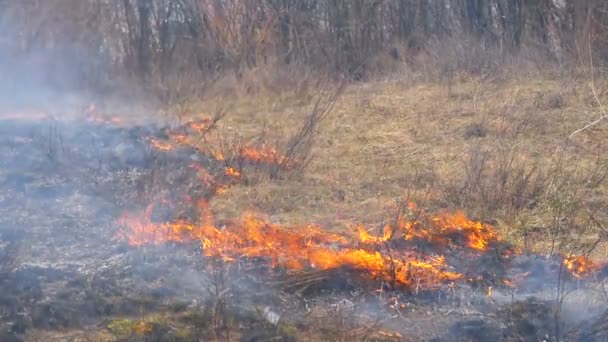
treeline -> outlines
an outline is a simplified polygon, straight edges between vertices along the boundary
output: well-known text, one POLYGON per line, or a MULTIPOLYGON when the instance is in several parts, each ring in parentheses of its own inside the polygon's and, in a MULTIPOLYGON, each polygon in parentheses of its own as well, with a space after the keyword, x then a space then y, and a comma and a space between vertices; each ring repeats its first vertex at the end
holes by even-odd
POLYGON ((393 60, 408 65, 423 64, 442 59, 445 66, 470 68, 473 73, 482 69, 487 60, 471 60, 481 54, 493 53, 490 60, 516 55, 524 50, 540 54, 542 60, 564 63, 591 46, 598 58, 608 58, 608 2, 599 0, 149 0, 0 0, 0 62, 6 65, 15 59, 48 66, 54 63, 53 72, 91 80, 94 84, 121 74, 161 83, 171 78, 186 76, 196 79, 209 79, 227 70, 237 72, 265 65, 300 66, 347 77, 354 80, 372 76, 377 69, 393 60))

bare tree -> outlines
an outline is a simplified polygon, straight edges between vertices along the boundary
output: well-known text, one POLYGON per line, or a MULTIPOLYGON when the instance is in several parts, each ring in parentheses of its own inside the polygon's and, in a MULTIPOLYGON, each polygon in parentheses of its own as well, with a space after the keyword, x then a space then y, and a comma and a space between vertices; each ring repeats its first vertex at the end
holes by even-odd
MULTIPOLYGON (((244 0, 226 1, 204 0, 60 0, 52 1, 1 1, 0 27, 9 34, 0 39, 1 54, 50 55, 42 52, 54 51, 59 60, 72 53, 74 61, 102 60, 117 77, 126 74, 157 83, 164 89, 174 87, 169 83, 177 77, 189 77, 191 83, 200 82, 223 70, 239 71, 267 64, 301 65, 356 79, 363 78, 371 58, 384 51, 391 51, 394 58, 401 58, 393 47, 400 44, 410 48, 408 53, 415 53, 431 39, 454 42, 456 38, 467 37, 484 43, 484 49, 493 48, 503 54, 513 54, 524 48, 537 50, 560 61, 575 52, 577 44, 592 40, 600 62, 608 59, 608 3, 600 0, 548 0, 536 1, 514 0, 448 0, 436 1, 414 0, 345 0, 327 1, 305 0, 244 0)), ((100 70, 99 65, 84 64, 81 71, 100 70)))

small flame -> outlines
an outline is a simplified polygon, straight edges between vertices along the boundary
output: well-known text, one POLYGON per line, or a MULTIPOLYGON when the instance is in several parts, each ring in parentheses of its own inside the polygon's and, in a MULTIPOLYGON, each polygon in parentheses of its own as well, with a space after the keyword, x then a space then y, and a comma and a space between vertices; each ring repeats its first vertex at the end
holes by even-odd
POLYGON ((284 161, 285 157, 278 153, 276 149, 271 146, 266 144, 262 144, 258 149, 254 148, 253 146, 247 145, 243 146, 240 151, 240 155, 245 159, 254 162, 262 162, 279 164, 284 161))
POLYGON ((206 132, 211 127, 212 123, 212 119, 210 118, 204 118, 197 121, 188 122, 187 127, 200 134, 206 132))
POLYGON ((383 237, 377 237, 372 235, 367 231, 363 225, 358 225, 356 228, 359 233, 359 240, 364 243, 378 244, 389 241, 392 237, 393 233, 392 227, 386 225, 383 230, 383 237))
POLYGON ((103 125, 112 124, 116 125, 124 123, 124 119, 118 116, 111 116, 103 114, 99 112, 95 103, 91 103, 85 110, 86 116, 85 120, 92 123, 99 125, 103 125))
POLYGON ((227 167, 225 170, 225 175, 229 176, 230 177, 237 178, 237 179, 241 177, 241 173, 237 170, 231 167, 227 167))
POLYGON ((152 138, 148 139, 150 145, 154 148, 161 151, 169 151, 175 149, 175 145, 173 143, 156 139, 152 138))
POLYGON ((215 189, 215 193, 219 195, 223 194, 227 192, 228 188, 226 185, 218 185, 215 189))
POLYGON ((591 273, 596 270, 597 270, 598 266, 585 256, 578 256, 572 254, 565 256, 563 262, 570 274, 575 277, 580 279, 591 273))
MULTIPOLYGON (((254 164, 260 164, 277 165, 286 168, 293 166, 288 163, 286 157, 275 149, 276 148, 268 144, 263 143, 258 146, 248 144, 238 145, 234 148, 235 155, 228 158, 223 152, 215 150, 213 147, 208 145, 200 146, 199 141, 193 141, 181 130, 173 130, 168 133, 169 140, 162 140, 151 138, 149 140, 150 145, 154 148, 161 151, 169 151, 173 150, 179 146, 188 146, 207 154, 219 161, 231 160, 236 158, 254 164)), ((201 134, 207 132, 211 127, 213 123, 212 118, 206 118, 188 123, 183 126, 201 134)))
POLYGON ((210 151, 210 153, 213 157, 214 158, 219 161, 223 161, 225 160, 225 156, 220 152, 216 151, 210 151))

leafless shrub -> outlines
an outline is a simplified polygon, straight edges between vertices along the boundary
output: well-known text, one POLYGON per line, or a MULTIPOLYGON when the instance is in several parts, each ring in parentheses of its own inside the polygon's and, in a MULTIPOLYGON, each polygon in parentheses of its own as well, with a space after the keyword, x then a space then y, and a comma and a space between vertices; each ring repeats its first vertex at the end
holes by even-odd
MULTIPOLYGON (((546 232, 548 236, 544 239, 550 241, 549 255, 557 255, 560 261, 557 273, 555 293, 554 333, 558 338, 566 333, 562 316, 566 299, 577 291, 585 288, 571 281, 573 276, 577 277, 578 265, 567 263, 578 258, 582 260, 592 260, 593 254, 608 243, 604 226, 601 219, 594 213, 585 208, 584 199, 579 198, 571 192, 566 191, 558 196, 554 195, 550 204, 552 216, 551 222, 546 232)), ((591 265, 581 265, 586 268, 580 270, 582 276, 588 277, 592 281, 600 270, 591 265)), ((598 283, 601 289, 603 284, 601 279, 598 283)))
POLYGON ((309 162, 311 157, 311 151, 314 140, 319 125, 329 114, 338 100, 344 88, 345 84, 340 82, 337 86, 327 81, 320 89, 310 113, 304 120, 298 130, 293 133, 287 140, 285 145, 282 149, 282 157, 270 171, 271 178, 278 178, 285 169, 291 172, 301 172, 309 162))
POLYGON ((255 174, 265 174, 271 179, 276 179, 286 176, 300 173, 306 168, 312 157, 312 149, 319 125, 329 114, 338 100, 344 88, 344 83, 335 84, 327 79, 320 87, 314 99, 311 111, 303 120, 299 128, 287 137, 270 137, 265 134, 261 134, 256 138, 249 141, 245 141, 237 135, 227 135, 219 138, 219 153, 227 168, 233 168, 241 175, 251 180, 255 174))
POLYGON ((217 340, 229 342, 231 340, 230 329, 230 324, 231 324, 228 313, 228 301, 231 295, 231 289, 229 285, 227 277, 229 265, 220 260, 212 260, 208 268, 209 282, 207 289, 206 289, 210 299, 211 316, 211 327, 217 340))
POLYGON ((534 101, 537 108, 542 109, 558 109, 563 108, 565 104, 564 99, 562 95, 558 93, 548 94, 542 93, 538 93, 534 101))
POLYGON ((517 158, 517 150, 512 148, 496 151, 493 159, 489 153, 476 149, 469 151, 469 157, 464 166, 465 175, 462 184, 457 188, 448 189, 449 196, 454 199, 459 207, 474 209, 481 209, 491 217, 498 209, 513 211, 533 207, 538 204, 547 183, 547 176, 537 164, 528 162, 517 158))

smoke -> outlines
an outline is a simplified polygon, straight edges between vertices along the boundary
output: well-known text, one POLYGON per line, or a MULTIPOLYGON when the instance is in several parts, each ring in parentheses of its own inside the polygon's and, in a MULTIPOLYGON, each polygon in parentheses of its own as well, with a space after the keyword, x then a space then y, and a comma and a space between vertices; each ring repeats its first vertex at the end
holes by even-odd
POLYGON ((55 12, 62 10, 62 6, 56 6, 43 3, 30 7, 24 3, 17 2, 5 5, 0 16, 0 28, 3 36, 0 40, 0 112, 32 111, 59 112, 82 107, 100 97, 107 86, 102 80, 109 74, 111 64, 102 47, 94 48, 95 40, 89 41, 74 38, 79 27, 63 27, 53 21, 53 17, 59 15, 55 12))

